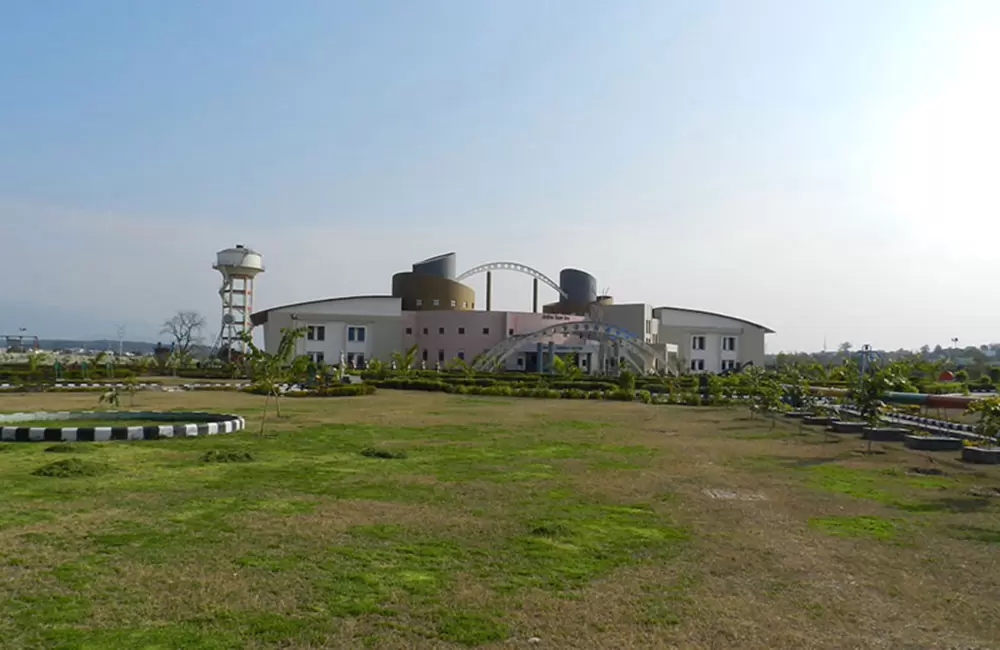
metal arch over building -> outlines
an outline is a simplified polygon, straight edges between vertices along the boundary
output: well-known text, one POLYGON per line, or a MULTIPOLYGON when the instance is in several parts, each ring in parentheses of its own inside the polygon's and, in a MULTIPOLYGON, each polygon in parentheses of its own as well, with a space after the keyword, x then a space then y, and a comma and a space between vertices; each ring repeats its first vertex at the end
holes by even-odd
POLYGON ((480 357, 474 364, 474 369, 482 371, 492 371, 503 367, 505 360, 522 345, 555 335, 575 336, 579 338, 620 343, 623 356, 641 373, 647 368, 666 368, 666 362, 657 351, 638 337, 625 329, 605 323, 590 320, 558 323, 533 332, 509 337, 500 342, 480 357))
POLYGON ((513 271, 525 274, 541 281, 558 292, 565 299, 567 296, 566 292, 554 281, 539 271, 526 265, 514 262, 492 262, 486 264, 480 265, 466 271, 459 275, 455 280, 459 281, 480 273, 501 270, 513 271))

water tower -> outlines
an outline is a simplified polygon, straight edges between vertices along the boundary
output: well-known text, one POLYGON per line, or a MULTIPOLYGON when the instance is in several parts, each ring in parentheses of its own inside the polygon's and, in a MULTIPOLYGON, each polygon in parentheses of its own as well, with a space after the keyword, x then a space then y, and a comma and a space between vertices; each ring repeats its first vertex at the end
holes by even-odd
POLYGON ((260 253, 239 245, 219 251, 213 268, 217 269, 223 276, 223 282, 219 292, 222 304, 221 325, 213 353, 224 352, 228 360, 234 351, 241 353, 245 352, 245 346, 241 339, 242 334, 252 329, 251 316, 253 309, 254 280, 257 274, 265 271, 260 253))

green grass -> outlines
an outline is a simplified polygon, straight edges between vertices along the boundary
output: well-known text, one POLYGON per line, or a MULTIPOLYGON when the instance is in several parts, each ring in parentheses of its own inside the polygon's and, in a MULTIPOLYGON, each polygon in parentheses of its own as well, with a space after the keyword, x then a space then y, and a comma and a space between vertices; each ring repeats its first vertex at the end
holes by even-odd
POLYGON ((956 480, 947 477, 914 475, 908 474, 897 468, 879 469, 865 469, 849 467, 831 463, 811 466, 801 469, 805 476, 807 485, 823 490, 862 499, 873 501, 907 511, 922 511, 933 510, 938 507, 928 498, 937 496, 941 491, 956 485, 956 480))
MULTIPOLYGON (((900 460, 840 458, 817 464, 815 448, 737 419, 743 412, 592 401, 506 400, 385 391, 365 399, 285 400, 282 419, 269 418, 265 436, 257 435, 262 398, 237 393, 141 395, 143 406, 238 413, 249 418, 248 431, 225 436, 103 443, 11 443, 0 457, 0 648, 401 648, 526 647, 531 636, 541 636, 543 647, 795 647, 807 635, 823 647, 861 647, 898 641, 903 618, 857 626, 880 635, 844 638, 841 623, 870 611, 869 590, 838 583, 833 600, 811 587, 839 572, 862 576, 877 561, 908 614, 933 619, 934 632, 977 640, 985 637, 973 625, 995 630, 981 585, 972 584, 946 553, 941 566, 924 567, 924 538, 959 546, 962 562, 986 562, 997 541, 994 506, 965 494, 970 481, 952 476, 912 476, 900 460), (906 593, 904 577, 925 570, 943 595, 963 594, 967 617, 923 606, 924 589, 906 593), (726 501, 705 497, 706 487, 762 493, 766 501, 726 501), (34 472, 55 462, 61 467, 101 467, 100 473, 39 476, 34 472), (835 553, 816 552, 816 544, 803 544, 803 521, 835 553), (850 554, 822 535, 850 537, 850 554), (968 510, 932 511, 944 499, 968 510), (898 553, 901 540, 921 553, 898 553)), ((91 397, 41 395, 18 398, 9 408, 82 408, 91 397)), ((914 644, 933 645, 934 638, 907 636, 914 644)))
POLYGON ((836 536, 870 538, 881 540, 889 540, 897 537, 900 531, 900 527, 898 523, 892 520, 875 516, 833 516, 831 517, 818 517, 810 518, 809 525, 828 534, 836 536))

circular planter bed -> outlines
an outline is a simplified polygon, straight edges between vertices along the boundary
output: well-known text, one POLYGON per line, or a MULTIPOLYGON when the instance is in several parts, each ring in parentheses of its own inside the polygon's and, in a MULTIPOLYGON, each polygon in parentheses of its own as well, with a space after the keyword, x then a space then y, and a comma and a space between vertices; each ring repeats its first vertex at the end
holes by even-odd
POLYGON ((135 440, 212 435, 239 431, 245 427, 244 418, 235 415, 199 412, 139 412, 121 411, 101 412, 88 411, 84 412, 43 412, 0 414, 0 442, 71 442, 76 441, 87 442, 117 440, 135 440), (163 424, 148 424, 140 426, 114 425, 115 421, 124 422, 137 420, 163 424), (73 426, 60 426, 59 421, 74 422, 73 426), (40 421, 51 422, 51 426, 37 426, 40 421), (88 423, 93 421, 93 426, 78 426, 81 421, 88 423), (18 426, 19 422, 32 424, 28 426, 18 426))
POLYGON ((871 428, 867 427, 863 429, 862 439, 880 442, 902 442, 909 433, 907 429, 887 427, 871 428))
POLYGON ((864 422, 858 422, 835 420, 830 425, 833 430, 838 433, 854 433, 861 434, 867 426, 864 422))
POLYGON ((964 447, 962 450, 962 460, 966 462, 981 464, 1000 464, 1000 447, 964 447))
POLYGON ((807 425, 819 425, 824 426, 829 425, 833 422, 833 418, 826 416, 813 416, 812 415, 803 417, 803 423, 807 425))
POLYGON ((906 435, 903 442, 906 447, 914 450, 933 451, 953 451, 963 449, 963 439, 946 436, 924 436, 906 435))

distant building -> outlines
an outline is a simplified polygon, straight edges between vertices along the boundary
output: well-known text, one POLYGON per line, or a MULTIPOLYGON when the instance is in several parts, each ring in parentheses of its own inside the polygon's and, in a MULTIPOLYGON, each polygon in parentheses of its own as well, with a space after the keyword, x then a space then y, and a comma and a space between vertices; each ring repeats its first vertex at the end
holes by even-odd
POLYGON ((553 354, 573 359, 585 373, 615 372, 624 366, 640 372, 675 369, 678 363, 691 372, 719 372, 764 362, 764 336, 774 331, 755 323, 710 312, 637 303, 615 305, 611 296, 597 296, 594 276, 577 269, 563 269, 559 284, 528 266, 504 262, 483 265, 456 276, 454 253, 415 263, 412 270, 392 276, 392 295, 368 295, 329 298, 274 307, 252 314, 252 324, 263 328, 265 349, 276 350, 284 328, 299 327, 307 330, 296 352, 329 364, 345 363, 359 367, 375 357, 386 362, 393 353, 417 346, 417 363, 432 368, 457 358, 470 362, 478 357, 491 368, 535 372, 550 368, 553 354), (518 271, 533 277, 534 312, 492 311, 492 271, 518 271), (476 310, 476 293, 460 281, 476 273, 487 273, 486 310, 476 310), (541 282, 560 293, 559 302, 547 304, 539 314, 538 289, 541 282))

